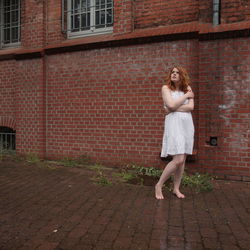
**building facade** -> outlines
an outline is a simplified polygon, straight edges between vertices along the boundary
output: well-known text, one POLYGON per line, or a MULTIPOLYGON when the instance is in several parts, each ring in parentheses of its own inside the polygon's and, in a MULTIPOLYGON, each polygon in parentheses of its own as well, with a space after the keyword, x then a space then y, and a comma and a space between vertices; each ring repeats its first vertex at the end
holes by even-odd
POLYGON ((107 164, 118 165, 132 163, 147 166, 163 167, 165 163, 159 157, 163 132, 164 114, 161 96, 161 88, 165 81, 167 70, 174 64, 179 64, 187 68, 192 81, 192 87, 195 93, 195 108, 193 115, 196 131, 194 161, 188 164, 188 169, 192 171, 207 172, 222 178, 250 181, 249 106, 250 67, 250 4, 248 0, 207 1, 203 0, 166 1, 152 0, 17 0, 0 0, 0 127, 3 134, 8 129, 15 132, 15 149, 19 154, 35 153, 42 157, 52 159, 67 157, 87 156, 107 164))

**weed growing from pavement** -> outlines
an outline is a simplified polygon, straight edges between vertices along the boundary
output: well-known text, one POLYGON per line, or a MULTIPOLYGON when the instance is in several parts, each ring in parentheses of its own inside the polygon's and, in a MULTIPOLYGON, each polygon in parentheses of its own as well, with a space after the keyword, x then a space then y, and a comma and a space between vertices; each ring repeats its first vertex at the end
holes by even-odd
POLYGON ((41 161, 37 154, 35 153, 28 153, 25 157, 25 158, 28 163, 35 164, 40 162, 41 161))
POLYGON ((5 150, 0 147, 0 162, 3 161, 4 158, 6 154, 5 150))
POLYGON ((105 186, 109 186, 113 184, 107 177, 103 172, 107 168, 100 164, 96 163, 96 164, 88 166, 87 168, 96 172, 96 176, 92 178, 91 178, 94 182, 95 183, 99 185, 105 186))
MULTIPOLYGON (((193 188, 198 192, 202 192, 211 191, 213 190, 212 182, 210 181, 214 178, 208 174, 203 174, 197 173, 193 175, 188 175, 188 174, 184 172, 181 185, 193 188)), ((127 182, 131 181, 133 175, 134 179, 139 177, 148 176, 154 178, 159 178, 164 170, 157 169, 153 167, 146 167, 134 165, 130 165, 132 166, 127 166, 126 170, 123 170, 123 172, 121 175, 126 181, 126 175, 129 176, 130 174, 131 178, 127 178, 127 182), (132 173, 129 172, 132 171, 132 173)), ((166 183, 165 188, 169 188, 169 183, 166 183)), ((143 184, 144 179, 142 177, 140 183, 141 184, 143 184)), ((171 181, 173 181, 173 176, 170 177, 171 181)))
POLYGON ((84 155, 80 155, 79 157, 73 158, 69 157, 65 157, 61 160, 58 162, 62 165, 66 167, 89 167, 87 166, 91 165, 91 160, 88 156, 84 155))
POLYGON ((60 162, 59 160, 60 164, 61 164, 66 167, 76 167, 78 164, 78 162, 76 161, 77 160, 69 157, 67 157, 63 158, 60 162))
POLYGON ((187 175, 185 172, 182 179, 182 184, 183 186, 187 186, 192 187, 196 189, 196 191, 201 192, 212 191, 213 189, 213 187, 211 181, 213 178, 211 175, 207 174, 202 174, 196 173, 193 175, 187 175))
POLYGON ((101 170, 99 170, 98 173, 99 174, 95 177, 93 179, 96 184, 104 186, 108 186, 112 185, 112 182, 105 176, 101 170))
MULTIPOLYGON (((84 167, 88 169, 92 170, 96 172, 96 176, 91 179, 95 181, 94 182, 100 185, 107 186, 113 184, 103 172, 107 170, 112 171, 112 168, 109 168, 98 163, 91 163, 90 158, 84 155, 74 159, 67 157, 59 161, 52 162, 50 161, 42 160, 34 153, 28 153, 24 158, 12 152, 7 152, 6 150, 0 149, 0 162, 6 159, 10 159, 16 162, 20 162, 24 160, 29 163, 35 165, 39 167, 45 167, 51 169, 55 169, 54 164, 58 165, 58 163, 66 167, 84 167)), ((134 164, 130 164, 123 168, 120 173, 113 173, 113 177, 120 177, 123 182, 136 184, 139 185, 145 185, 146 178, 152 178, 151 185, 154 185, 155 179, 160 177, 163 170, 151 167, 147 167, 139 166, 134 164)), ((193 188, 198 192, 212 191, 213 189, 212 183, 213 177, 208 174, 203 174, 197 173, 193 175, 189 175, 184 172, 182 180, 182 186, 185 186, 193 188)), ((169 182, 165 186, 165 188, 168 188, 169 182)), ((171 175, 171 179, 173 182, 173 178, 171 175)))
POLYGON ((10 150, 0 147, 0 162, 7 158, 13 158, 13 160, 16 156, 16 154, 14 150, 10 150))
POLYGON ((76 160, 78 164, 84 165, 88 165, 92 163, 91 158, 89 156, 85 155, 81 155, 76 159, 78 160, 76 160))
POLYGON ((157 169, 153 167, 144 167, 133 165, 132 164, 132 169, 134 169, 135 170, 137 174, 142 175, 144 175, 154 177, 160 177, 163 171, 159 169, 157 169))
POLYGON ((116 176, 121 177, 124 182, 127 182, 132 180, 133 179, 137 178, 137 175, 135 173, 131 173, 124 170, 120 173, 115 173, 112 175, 116 176))

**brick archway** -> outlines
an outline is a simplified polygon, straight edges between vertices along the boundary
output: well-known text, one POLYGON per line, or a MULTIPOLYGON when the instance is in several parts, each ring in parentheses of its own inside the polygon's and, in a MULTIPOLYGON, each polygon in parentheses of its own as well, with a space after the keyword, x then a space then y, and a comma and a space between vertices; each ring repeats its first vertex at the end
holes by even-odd
POLYGON ((16 130, 16 123, 15 119, 11 118, 13 117, 4 116, 0 116, 0 126, 8 127, 14 129, 12 130, 16 130))

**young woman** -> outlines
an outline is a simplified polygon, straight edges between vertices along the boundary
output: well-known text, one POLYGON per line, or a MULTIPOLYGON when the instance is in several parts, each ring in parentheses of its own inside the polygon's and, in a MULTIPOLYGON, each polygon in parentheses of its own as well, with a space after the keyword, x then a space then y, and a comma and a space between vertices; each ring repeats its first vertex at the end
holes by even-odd
POLYGON ((173 158, 166 166, 158 182, 155 187, 155 197, 158 199, 164 199, 162 192, 162 187, 166 180, 174 173, 174 186, 173 193, 179 198, 186 198, 180 191, 180 185, 185 166, 186 156, 188 154, 192 154, 194 138, 194 127, 191 112, 194 108, 194 95, 190 86, 189 87, 190 82, 189 77, 185 69, 179 66, 174 66, 167 75, 167 82, 162 88, 162 94, 164 105, 166 112, 165 123, 162 147, 161 157, 166 157, 170 154, 173 158))

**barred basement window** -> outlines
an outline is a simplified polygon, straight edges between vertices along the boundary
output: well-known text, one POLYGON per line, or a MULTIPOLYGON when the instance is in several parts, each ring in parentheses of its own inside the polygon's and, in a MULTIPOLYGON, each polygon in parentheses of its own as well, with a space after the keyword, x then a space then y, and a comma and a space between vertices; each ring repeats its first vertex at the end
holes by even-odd
POLYGON ((20 44, 20 0, 0 0, 0 48, 5 47, 16 46, 20 44))
POLYGON ((108 33, 112 32, 113 28, 113 0, 62 0, 62 30, 67 33, 68 37, 77 37, 108 33))
POLYGON ((16 135, 15 130, 12 129, 8 127, 5 127, 1 126, 0 129, 0 151, 5 150, 11 151, 15 150, 16 146, 15 143, 16 135))

